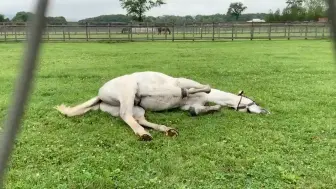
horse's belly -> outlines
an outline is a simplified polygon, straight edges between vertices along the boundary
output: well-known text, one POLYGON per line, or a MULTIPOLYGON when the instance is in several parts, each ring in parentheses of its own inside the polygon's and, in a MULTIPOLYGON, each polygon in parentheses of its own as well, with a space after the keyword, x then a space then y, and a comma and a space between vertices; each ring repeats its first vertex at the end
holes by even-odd
POLYGON ((182 103, 182 101, 181 97, 175 96, 154 96, 156 97, 150 96, 146 96, 148 97, 143 97, 141 100, 140 106, 147 110, 156 111, 161 111, 176 108, 180 107, 182 103))

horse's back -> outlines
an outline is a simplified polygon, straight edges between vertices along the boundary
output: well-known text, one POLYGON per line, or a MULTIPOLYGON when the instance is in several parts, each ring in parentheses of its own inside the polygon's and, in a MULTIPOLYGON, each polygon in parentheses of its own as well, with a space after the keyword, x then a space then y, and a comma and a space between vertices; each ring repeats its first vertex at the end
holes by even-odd
POLYGON ((138 85, 146 85, 147 88, 150 85, 166 85, 173 84, 173 86, 176 82, 176 80, 175 78, 165 74, 158 72, 150 71, 147 71, 143 72, 136 72, 132 74, 136 79, 138 83, 138 85))

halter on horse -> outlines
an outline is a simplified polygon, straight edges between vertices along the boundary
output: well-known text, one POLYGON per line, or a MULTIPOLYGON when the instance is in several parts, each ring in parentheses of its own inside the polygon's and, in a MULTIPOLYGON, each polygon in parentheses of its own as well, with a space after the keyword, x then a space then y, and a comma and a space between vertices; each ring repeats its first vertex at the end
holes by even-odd
MULTIPOLYGON (((244 95, 244 91, 243 90, 239 92, 238 95, 239 97, 240 95, 240 99, 237 105, 234 109, 237 111, 244 110, 246 110, 247 113, 251 113, 252 112, 248 109, 252 106, 255 105, 259 106, 255 101, 249 98, 244 95), (245 105, 240 106, 241 102, 243 97, 244 97, 252 101, 252 102, 245 105)), ((265 109, 262 110, 269 114, 270 112, 265 109)))

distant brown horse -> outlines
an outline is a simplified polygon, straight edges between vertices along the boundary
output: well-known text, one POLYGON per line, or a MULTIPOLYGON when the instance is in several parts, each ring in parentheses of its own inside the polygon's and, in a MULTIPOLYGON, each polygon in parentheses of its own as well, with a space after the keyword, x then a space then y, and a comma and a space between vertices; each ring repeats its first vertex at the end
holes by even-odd
POLYGON ((131 32, 131 28, 130 27, 126 27, 121 29, 123 30, 120 32, 125 33, 130 33, 131 32))
POLYGON ((164 31, 165 33, 166 35, 168 31, 170 36, 171 32, 169 28, 167 27, 159 27, 158 30, 158 34, 161 35, 161 32, 164 31))

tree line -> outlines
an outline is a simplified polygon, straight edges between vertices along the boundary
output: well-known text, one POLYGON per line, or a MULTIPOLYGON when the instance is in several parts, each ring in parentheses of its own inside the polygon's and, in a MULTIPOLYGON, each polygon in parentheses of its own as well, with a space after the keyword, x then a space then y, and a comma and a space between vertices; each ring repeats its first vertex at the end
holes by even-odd
MULTIPOLYGON (((185 23, 200 22, 206 23, 219 22, 231 22, 237 20, 233 17, 229 16, 225 14, 215 14, 211 15, 199 15, 193 16, 189 15, 185 16, 178 16, 166 15, 155 17, 151 16, 147 16, 141 20, 143 21, 141 22, 150 22, 148 23, 154 22, 158 24, 171 23, 181 24, 185 23)), ((78 21, 79 24, 92 23, 105 25, 106 23, 113 22, 120 22, 120 24, 125 23, 129 23, 133 21, 138 21, 131 18, 133 17, 125 15, 119 14, 118 14, 116 15, 104 15, 96 17, 89 18, 81 20, 78 21)), ((265 13, 252 13, 250 14, 244 14, 240 15, 238 21, 247 21, 256 18, 263 19, 268 15, 265 13)))
MULTIPOLYGON (((12 19, 6 18, 5 17, 3 14, 0 14, 0 22, 7 22, 20 23, 24 23, 28 21, 33 15, 34 14, 30 12, 20 11, 21 12, 17 12, 15 16, 12 19)), ((67 24, 67 22, 66 18, 62 16, 57 16, 59 17, 46 17, 48 23, 51 24, 56 25, 60 25, 67 24)))
MULTIPOLYGON (((203 23, 219 22, 246 21, 257 18, 266 20, 268 22, 277 22, 300 21, 310 21, 312 20, 317 21, 319 18, 327 16, 327 5, 326 0, 286 0, 287 5, 283 10, 277 9, 275 12, 271 11, 268 13, 257 13, 243 14, 249 8, 240 2, 236 2, 230 3, 226 13, 220 14, 221 13, 210 15, 199 15, 193 16, 189 15, 185 16, 179 16, 165 15, 156 17, 150 16, 146 16, 146 12, 147 12, 154 7, 162 6, 167 3, 162 0, 119 0, 122 8, 126 10, 127 14, 119 14, 103 15, 95 17, 83 19, 78 21, 77 24, 93 23, 97 24, 102 23, 117 22, 124 23, 128 23, 132 21, 145 22, 167 23, 172 22, 178 24, 196 22, 205 22, 203 23)), ((27 22, 34 13, 28 12, 20 11, 11 19, 5 17, 4 15, 0 14, 0 22, 20 22, 22 23, 27 22)), ((58 17, 47 17, 48 24, 57 25, 64 25, 69 24, 65 17, 60 16, 58 17)))
POLYGON ((287 5, 283 10, 277 9, 275 12, 271 11, 269 13, 266 17, 265 20, 268 22, 278 22, 299 21, 316 21, 320 18, 327 17, 327 12, 328 8, 326 0, 288 0, 286 1, 287 5))

